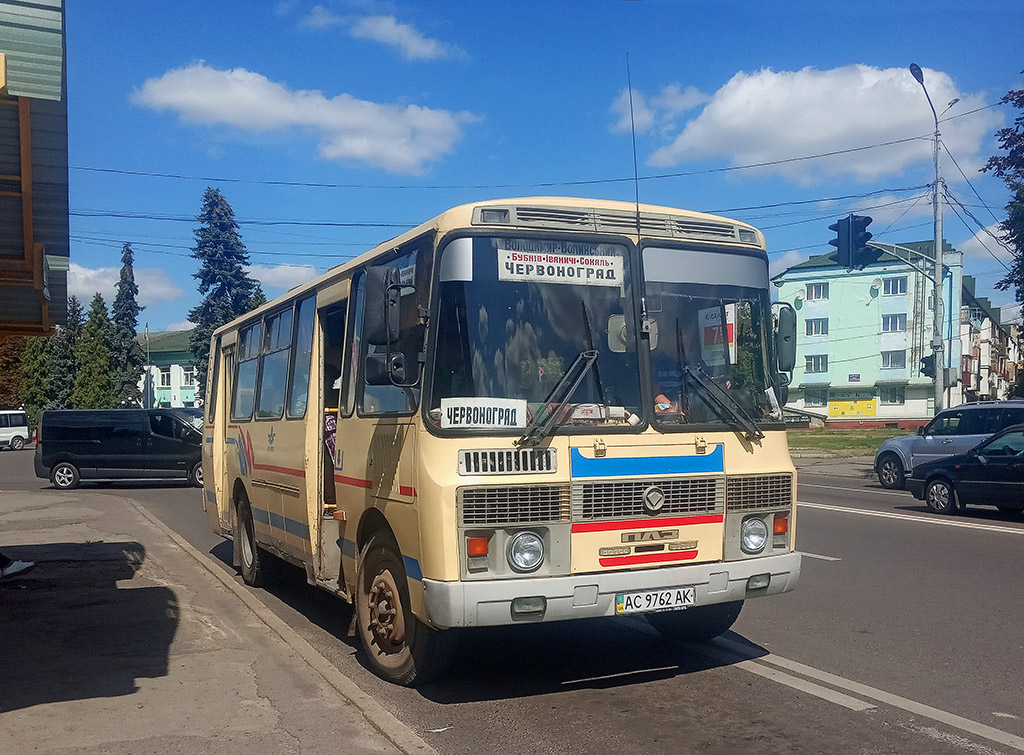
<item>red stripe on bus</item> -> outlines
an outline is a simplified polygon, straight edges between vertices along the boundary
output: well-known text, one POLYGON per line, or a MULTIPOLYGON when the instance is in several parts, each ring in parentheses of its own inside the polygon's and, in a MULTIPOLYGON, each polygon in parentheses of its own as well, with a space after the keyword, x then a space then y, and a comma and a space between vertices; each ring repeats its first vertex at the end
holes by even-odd
POLYGON ((645 519, 622 521, 579 523, 572 524, 571 531, 577 533, 616 531, 628 529, 694 525, 703 524, 718 524, 724 522, 724 515, 699 516, 655 519, 645 519))
POLYGON ((334 479, 336 482, 361 488, 370 489, 372 486, 372 481, 344 476, 335 474, 334 479))
POLYGON ((254 464, 253 469, 258 470, 275 472, 288 475, 305 478, 305 471, 291 468, 268 465, 254 464))
POLYGON ((662 553, 656 553, 604 558, 599 558, 600 565, 604 567, 625 566, 642 564, 659 563, 689 560, 696 558, 698 554, 698 550, 680 551, 662 553))

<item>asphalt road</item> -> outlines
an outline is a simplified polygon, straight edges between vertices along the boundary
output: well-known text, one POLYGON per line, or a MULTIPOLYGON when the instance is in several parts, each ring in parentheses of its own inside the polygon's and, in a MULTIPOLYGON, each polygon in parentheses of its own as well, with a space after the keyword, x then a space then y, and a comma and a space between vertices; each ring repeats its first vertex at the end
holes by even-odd
MULTIPOLYGON (((713 643, 678 647, 662 641, 642 619, 615 619, 481 630, 463 634, 452 672, 442 681, 415 691, 383 684, 363 667, 355 640, 346 636, 351 613, 347 605, 307 584, 301 570, 281 564, 269 588, 254 593, 351 679, 443 753, 710 752, 992 753, 1024 751, 1024 592, 1020 587, 1020 566, 1024 561, 1024 518, 975 508, 958 517, 933 516, 908 494, 882 490, 873 481, 803 474, 799 484, 798 547, 805 555, 801 583, 795 592, 777 598, 748 601, 732 633, 713 643)), ((105 488, 133 498, 230 572, 230 546, 209 533, 198 490, 177 483, 117 483, 105 488)), ((48 484, 32 476, 31 451, 0 453, 0 488, 37 489, 48 484)))

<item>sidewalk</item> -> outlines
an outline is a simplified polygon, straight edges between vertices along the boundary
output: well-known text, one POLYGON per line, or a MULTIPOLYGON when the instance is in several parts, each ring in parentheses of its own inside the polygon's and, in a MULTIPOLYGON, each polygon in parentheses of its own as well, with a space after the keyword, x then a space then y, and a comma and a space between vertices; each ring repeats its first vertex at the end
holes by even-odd
POLYGON ((23 577, 0 581, 0 753, 245 753, 249 755, 332 752, 363 753, 433 752, 419 737, 361 691, 233 578, 178 536, 124 496, 101 493, 0 491, 0 549, 10 557, 38 562, 35 570, 23 577))
POLYGON ((801 473, 865 479, 876 479, 873 466, 874 456, 854 456, 844 457, 817 455, 806 452, 795 451, 791 454, 799 475, 801 473))

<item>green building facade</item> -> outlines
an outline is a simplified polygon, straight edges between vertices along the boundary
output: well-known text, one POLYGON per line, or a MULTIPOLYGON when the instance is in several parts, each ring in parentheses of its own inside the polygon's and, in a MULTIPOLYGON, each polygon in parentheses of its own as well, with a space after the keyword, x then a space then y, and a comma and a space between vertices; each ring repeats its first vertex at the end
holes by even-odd
POLYGON ((189 338, 191 330, 150 333, 139 335, 138 339, 146 356, 146 364, 139 382, 144 407, 149 408, 193 407, 198 406, 195 378, 194 360, 189 348, 189 338))

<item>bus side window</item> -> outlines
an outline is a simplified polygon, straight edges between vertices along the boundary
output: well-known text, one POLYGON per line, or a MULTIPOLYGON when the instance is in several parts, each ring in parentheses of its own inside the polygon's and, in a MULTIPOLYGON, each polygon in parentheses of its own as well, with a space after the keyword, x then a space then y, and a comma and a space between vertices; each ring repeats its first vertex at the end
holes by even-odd
POLYGON ((311 296, 298 303, 298 312, 294 338, 293 363, 290 380, 287 417, 292 418, 302 418, 305 414, 308 398, 314 320, 315 298, 311 296))

